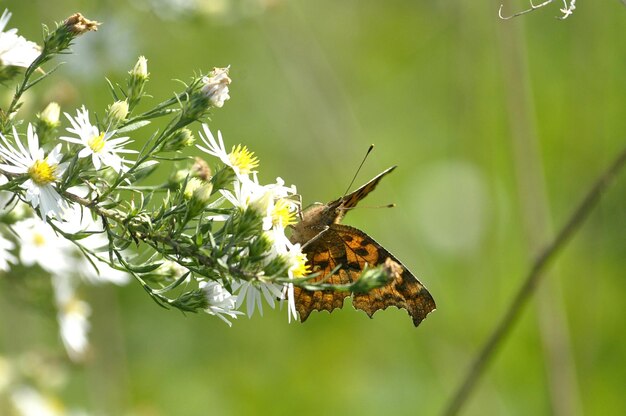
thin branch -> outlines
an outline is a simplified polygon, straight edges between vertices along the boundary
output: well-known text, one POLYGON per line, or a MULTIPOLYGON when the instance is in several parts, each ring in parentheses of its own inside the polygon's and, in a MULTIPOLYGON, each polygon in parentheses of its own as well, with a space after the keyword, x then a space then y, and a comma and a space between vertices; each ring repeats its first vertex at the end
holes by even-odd
POLYGON ((594 184, 563 227, 554 239, 535 260, 523 283, 516 294, 506 312, 475 358, 465 377, 453 396, 443 414, 447 416, 452 416, 458 414, 476 385, 480 377, 495 354, 497 349, 507 336, 519 317, 521 312, 534 293, 542 276, 542 272, 584 222, 598 202, 603 193, 626 163, 626 149, 625 147, 616 159, 594 184))
POLYGON ((502 4, 500 5, 499 12, 498 11, 499 17, 503 20, 507 20, 526 14, 530 13, 549 4, 553 2, 555 0, 547 0, 540 4, 535 6, 532 1, 533 0, 529 0, 531 6, 530 8, 514 14, 507 16, 503 16, 502 11, 504 5, 502 4))
MULTIPOLYGON (((500 5, 498 13, 501 20, 508 20, 514 18, 527 14, 551 4, 555 0, 546 0, 541 3, 537 5, 533 4, 533 0, 529 0, 530 5, 531 7, 522 11, 506 16, 502 15, 503 4, 500 5)), ((576 8, 575 4, 577 0, 568 0, 561 0, 563 4, 563 8, 560 9, 562 15, 557 17, 558 19, 563 20, 567 19, 571 15, 576 8)), ((626 0, 620 0, 623 2, 626 4, 626 0)))

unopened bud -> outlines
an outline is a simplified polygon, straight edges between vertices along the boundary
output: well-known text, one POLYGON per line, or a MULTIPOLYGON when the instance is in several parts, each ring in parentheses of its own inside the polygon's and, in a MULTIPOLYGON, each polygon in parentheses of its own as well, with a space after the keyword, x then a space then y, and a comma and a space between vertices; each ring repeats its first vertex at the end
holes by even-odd
POLYGON ((144 81, 148 79, 149 74, 147 70, 147 59, 143 56, 139 56, 138 60, 133 69, 129 71, 129 75, 139 80, 144 81))
POLYGON ((194 199, 204 206, 209 202, 212 192, 212 183, 202 182, 202 185, 194 190, 192 197, 194 199))
POLYGON ((183 192, 183 195, 186 200, 191 200, 192 196, 193 196, 195 191, 202 186, 202 182, 200 179, 194 178, 190 178, 187 182, 185 186, 185 188, 183 192))
POLYGON ((185 292, 172 301, 171 305, 183 311, 195 312, 202 309, 206 309, 209 305, 208 301, 206 297, 205 292, 201 289, 195 289, 191 291, 185 292))
POLYGON ((183 128, 176 131, 171 135, 167 139, 163 147, 163 151, 179 151, 194 144, 195 140, 193 134, 188 128, 183 128))
POLYGON ((382 265, 364 270, 358 280, 351 285, 351 291, 358 293, 366 293, 374 289, 382 286, 395 279, 400 277, 403 271, 402 266, 390 258, 388 257, 383 265, 382 265))
POLYGON ((40 145, 50 141, 55 135, 56 130, 60 123, 59 119, 60 113, 60 106, 55 102, 50 102, 42 112, 37 115, 38 119, 36 124, 36 128, 40 143, 40 145))
POLYGON ((128 86, 127 91, 129 107, 132 110, 136 104, 140 101, 144 94, 144 86, 150 76, 147 69, 147 60, 144 56, 140 56, 137 62, 131 71, 129 71, 128 86))
POLYGON ((188 176, 190 176, 190 171, 186 169, 175 170, 170 176, 169 175, 168 182, 170 186, 170 189, 178 189, 183 182, 185 181, 188 176))
POLYGON ((212 184, 209 182, 205 182, 197 178, 190 178, 186 185, 183 195, 185 199, 189 200, 189 213, 191 216, 195 216, 201 212, 206 206, 210 199, 212 192, 212 184))
POLYGON ((128 103, 124 100, 125 101, 118 101, 108 106, 106 115, 105 116, 104 123, 108 130, 114 129, 125 121, 128 115, 129 111, 128 103))
POLYGON ((60 113, 60 107, 58 103, 54 102, 50 102, 45 108, 38 116, 41 123, 44 124, 50 128, 54 128, 58 127, 59 123, 60 113))

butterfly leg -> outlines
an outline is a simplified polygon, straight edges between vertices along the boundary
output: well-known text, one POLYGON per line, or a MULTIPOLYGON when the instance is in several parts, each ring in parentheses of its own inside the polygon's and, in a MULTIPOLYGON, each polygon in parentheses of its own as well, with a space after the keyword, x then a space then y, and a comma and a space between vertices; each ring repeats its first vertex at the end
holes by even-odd
POLYGON ((301 249, 303 249, 310 245, 312 243, 319 239, 325 232, 329 230, 330 227, 329 226, 325 226, 320 232, 308 241, 302 245, 301 249))

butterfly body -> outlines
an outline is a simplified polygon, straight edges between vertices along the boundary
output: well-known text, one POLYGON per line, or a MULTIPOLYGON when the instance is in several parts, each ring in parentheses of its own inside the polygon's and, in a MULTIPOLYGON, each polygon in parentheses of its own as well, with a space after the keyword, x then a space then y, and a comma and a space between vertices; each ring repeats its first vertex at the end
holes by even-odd
POLYGON ((378 310, 393 306, 406 309, 411 316, 416 327, 435 307, 434 300, 426 289, 405 266, 384 248, 361 230, 347 225, 340 224, 347 211, 353 208, 376 187, 382 178, 395 169, 395 166, 386 170, 355 191, 326 204, 316 204, 306 209, 302 214, 302 220, 292 227, 291 242, 303 244, 303 252, 307 254, 308 264, 312 272, 321 274, 312 281, 325 280, 334 284, 349 284, 358 280, 364 267, 385 264, 389 261, 398 264, 388 284, 365 293, 354 293, 330 290, 310 291, 296 287, 294 292, 296 307, 303 323, 313 310, 326 310, 330 312, 337 308, 341 308, 346 297, 351 296, 354 307, 365 311, 370 317, 378 310))

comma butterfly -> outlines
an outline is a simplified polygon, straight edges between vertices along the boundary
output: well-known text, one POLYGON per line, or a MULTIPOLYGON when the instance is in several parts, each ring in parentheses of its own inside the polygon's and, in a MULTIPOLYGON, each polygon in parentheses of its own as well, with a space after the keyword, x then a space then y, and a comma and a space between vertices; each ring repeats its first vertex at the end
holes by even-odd
POLYGON ((389 168, 353 192, 326 204, 316 204, 303 211, 301 221, 292 226, 291 242, 303 244, 303 251, 307 256, 311 272, 319 272, 320 276, 313 278, 313 282, 323 280, 335 284, 348 284, 358 280, 365 266, 387 265, 392 264, 391 281, 385 285, 365 293, 352 293, 344 291, 325 290, 313 291, 295 287, 294 298, 301 321, 305 321, 313 310, 326 310, 330 312, 337 308, 342 308, 345 297, 352 296, 352 303, 355 308, 365 311, 371 318, 377 310, 385 309, 389 306, 406 309, 416 327, 436 306, 434 300, 427 290, 408 269, 384 248, 361 230, 340 223, 348 210, 353 208, 376 187, 383 177, 394 170, 395 166, 389 168))

